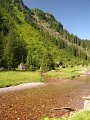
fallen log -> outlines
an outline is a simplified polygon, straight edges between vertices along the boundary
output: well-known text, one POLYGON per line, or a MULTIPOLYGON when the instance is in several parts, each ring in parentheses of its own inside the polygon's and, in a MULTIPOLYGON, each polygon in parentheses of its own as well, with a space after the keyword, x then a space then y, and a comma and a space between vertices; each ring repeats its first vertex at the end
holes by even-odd
POLYGON ((73 111, 77 111, 73 108, 69 107, 64 107, 60 108, 54 108, 51 110, 64 110, 73 111))

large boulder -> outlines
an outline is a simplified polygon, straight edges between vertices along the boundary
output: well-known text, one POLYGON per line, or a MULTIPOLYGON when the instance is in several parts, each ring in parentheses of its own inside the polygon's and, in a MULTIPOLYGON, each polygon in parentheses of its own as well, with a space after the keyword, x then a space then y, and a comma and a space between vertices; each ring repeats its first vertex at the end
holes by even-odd
POLYGON ((3 67, 1 67, 0 70, 5 70, 5 68, 3 67))
POLYGON ((28 68, 25 64, 21 63, 18 67, 19 70, 24 70, 24 71, 28 70, 28 68))
POLYGON ((82 97, 85 99, 84 104, 84 110, 90 110, 90 96, 86 97, 82 97))

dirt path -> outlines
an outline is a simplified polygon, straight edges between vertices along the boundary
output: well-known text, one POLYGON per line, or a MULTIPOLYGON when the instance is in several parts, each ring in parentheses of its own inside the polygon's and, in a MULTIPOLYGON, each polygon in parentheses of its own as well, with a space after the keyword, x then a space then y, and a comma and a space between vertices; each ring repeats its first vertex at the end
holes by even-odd
POLYGON ((34 82, 30 83, 26 83, 15 86, 6 87, 4 88, 0 88, 0 93, 5 92, 15 91, 28 89, 39 86, 46 85, 43 83, 37 82, 34 82))

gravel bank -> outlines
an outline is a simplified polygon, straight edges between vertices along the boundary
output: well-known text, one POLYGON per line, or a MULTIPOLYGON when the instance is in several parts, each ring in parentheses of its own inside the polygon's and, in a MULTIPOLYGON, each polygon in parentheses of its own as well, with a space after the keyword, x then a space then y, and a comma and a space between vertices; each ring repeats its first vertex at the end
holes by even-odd
POLYGON ((27 89, 39 86, 46 85, 43 83, 37 82, 33 82, 31 83, 26 83, 15 86, 6 87, 4 88, 0 88, 0 93, 3 92, 5 92, 14 91, 27 89))

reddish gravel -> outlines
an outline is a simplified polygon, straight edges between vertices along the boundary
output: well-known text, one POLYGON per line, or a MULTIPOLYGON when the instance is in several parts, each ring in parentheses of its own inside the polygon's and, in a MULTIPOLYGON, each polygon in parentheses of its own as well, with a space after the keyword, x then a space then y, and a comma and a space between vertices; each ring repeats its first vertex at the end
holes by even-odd
POLYGON ((90 91, 90 75, 86 76, 85 76, 78 78, 76 79, 78 80, 55 80, 51 79, 50 82, 46 83, 46 85, 37 87, 30 89, 23 89, 15 91, 1 92, 0 95, 0 120, 41 120, 41 118, 46 117, 44 116, 53 117, 60 117, 66 113, 68 111, 55 110, 55 108, 69 107, 78 110, 83 108, 83 104, 84 100, 81 97, 89 95, 90 91))

